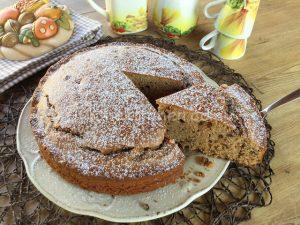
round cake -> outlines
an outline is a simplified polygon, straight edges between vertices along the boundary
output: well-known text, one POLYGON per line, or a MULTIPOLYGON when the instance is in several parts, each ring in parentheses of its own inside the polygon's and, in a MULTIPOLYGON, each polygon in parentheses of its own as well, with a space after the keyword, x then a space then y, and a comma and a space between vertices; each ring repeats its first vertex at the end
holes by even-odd
POLYGON ((156 99, 178 91, 195 84, 204 83, 203 78, 197 67, 172 53, 150 45, 118 42, 86 49, 63 60, 52 66, 41 80, 33 96, 30 122, 42 156, 52 168, 66 180, 89 190, 112 194, 132 194, 151 191, 176 181, 183 174, 184 155, 173 139, 167 138, 165 126, 161 117, 153 105, 156 99))

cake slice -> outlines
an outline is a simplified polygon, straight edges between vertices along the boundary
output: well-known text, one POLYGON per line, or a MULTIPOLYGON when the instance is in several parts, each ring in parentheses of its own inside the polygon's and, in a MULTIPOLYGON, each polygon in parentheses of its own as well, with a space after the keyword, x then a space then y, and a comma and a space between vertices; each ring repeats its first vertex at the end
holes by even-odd
POLYGON ((251 98, 242 88, 237 85, 228 86, 224 84, 218 89, 206 84, 199 84, 179 92, 157 100, 158 107, 159 112, 163 118, 167 127, 167 132, 170 137, 175 139, 182 147, 192 150, 199 150, 208 155, 231 160, 243 165, 249 166, 253 166, 261 161, 266 150, 266 143, 267 135, 263 120, 254 102, 251 98))

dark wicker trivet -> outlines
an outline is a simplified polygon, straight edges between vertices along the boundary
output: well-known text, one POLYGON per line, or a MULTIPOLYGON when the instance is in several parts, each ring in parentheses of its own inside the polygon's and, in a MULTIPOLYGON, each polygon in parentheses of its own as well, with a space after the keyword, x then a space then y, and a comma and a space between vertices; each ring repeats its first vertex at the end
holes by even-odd
MULTIPOLYGON (((30 97, 44 71, 24 81, 0 96, 0 224, 9 219, 8 224, 85 224, 114 224, 99 219, 70 213, 58 207, 46 199, 31 183, 28 179, 21 159, 17 153, 15 139, 15 133, 19 115, 24 105, 30 97)), ((270 190, 271 178, 273 172, 269 165, 274 153, 274 143, 270 138, 268 141, 268 150, 264 158, 263 163, 255 168, 245 168, 232 163, 225 174, 213 189, 181 211, 169 216, 153 221, 147 222, 147 224, 186 224, 190 225, 195 224, 237 224, 242 221, 250 219, 252 209, 256 207, 262 207, 270 204, 272 200, 272 196, 270 190)), ((124 36, 116 39, 108 38, 99 42, 99 44, 115 41, 129 41, 141 43, 150 43, 169 50, 176 53, 192 62, 198 66, 211 78, 220 84, 225 83, 230 84, 237 83, 243 87, 256 101, 259 108, 261 108, 261 102, 253 95, 253 91, 245 81, 242 76, 222 63, 219 59, 212 54, 201 50, 193 51, 182 45, 178 46, 170 42, 148 36, 124 36)), ((270 133, 271 127, 265 120, 268 131, 270 133)))

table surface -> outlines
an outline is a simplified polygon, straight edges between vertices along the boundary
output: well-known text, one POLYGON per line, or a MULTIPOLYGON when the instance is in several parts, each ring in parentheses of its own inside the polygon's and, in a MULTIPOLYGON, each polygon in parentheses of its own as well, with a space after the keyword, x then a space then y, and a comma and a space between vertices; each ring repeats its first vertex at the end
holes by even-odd
MULTIPOLYGON (((225 63, 238 72, 242 74, 247 81, 253 88, 258 99, 261 99, 264 106, 300 87, 300 0, 263 0, 261 2, 254 29, 252 35, 249 40, 246 55, 241 59, 237 61, 225 61, 225 63)), ((251 220, 243 223, 245 225, 255 224, 260 225, 266 224, 279 225, 289 224, 294 225, 300 225, 300 110, 300 100, 295 101, 275 110, 269 114, 268 119, 273 128, 272 133, 272 139, 276 142, 275 157, 270 164, 274 170, 273 182, 271 189, 273 196, 273 203, 267 207, 254 210, 251 220)), ((186 44, 192 49, 197 49, 199 40, 207 33, 213 29, 213 20, 205 19, 200 12, 199 25, 195 32, 189 36, 177 41, 178 44, 186 44)), ((113 35, 104 18, 97 13, 83 0, 59 0, 63 3, 66 4, 81 14, 94 19, 103 22, 105 31, 108 35, 113 35)), ((12 3, 12 0, 0 0, 0 8, 12 3)), ((150 29, 140 34, 157 35, 153 30, 150 29)), ((199 9, 201 10, 208 0, 200 1, 199 9)), ((104 0, 96 0, 100 5, 104 5, 104 0)))

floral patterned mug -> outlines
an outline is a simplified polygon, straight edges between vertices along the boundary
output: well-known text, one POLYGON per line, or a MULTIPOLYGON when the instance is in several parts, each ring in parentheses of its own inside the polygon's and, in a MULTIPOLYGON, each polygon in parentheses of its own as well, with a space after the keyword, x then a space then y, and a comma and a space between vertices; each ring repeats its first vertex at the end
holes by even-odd
POLYGON ((187 35, 193 31, 196 27, 198 19, 198 8, 199 0, 151 0, 151 6, 152 18, 153 22, 160 32, 166 37, 171 39, 178 38, 182 36, 187 35))
POLYGON ((148 25, 147 18, 147 0, 105 0, 106 10, 101 7, 96 3, 92 0, 86 0, 94 9, 102 15, 108 20, 113 31, 118 34, 128 34, 140 32, 146 30, 148 25))
POLYGON ((215 29, 221 33, 233 38, 244 39, 248 38, 251 34, 254 24, 259 6, 260 0, 216 0, 208 3, 204 8, 204 13, 207 18, 217 18, 215 25, 215 29), (219 13, 214 14, 210 14, 208 10, 212 7, 222 3, 226 3, 219 13))

